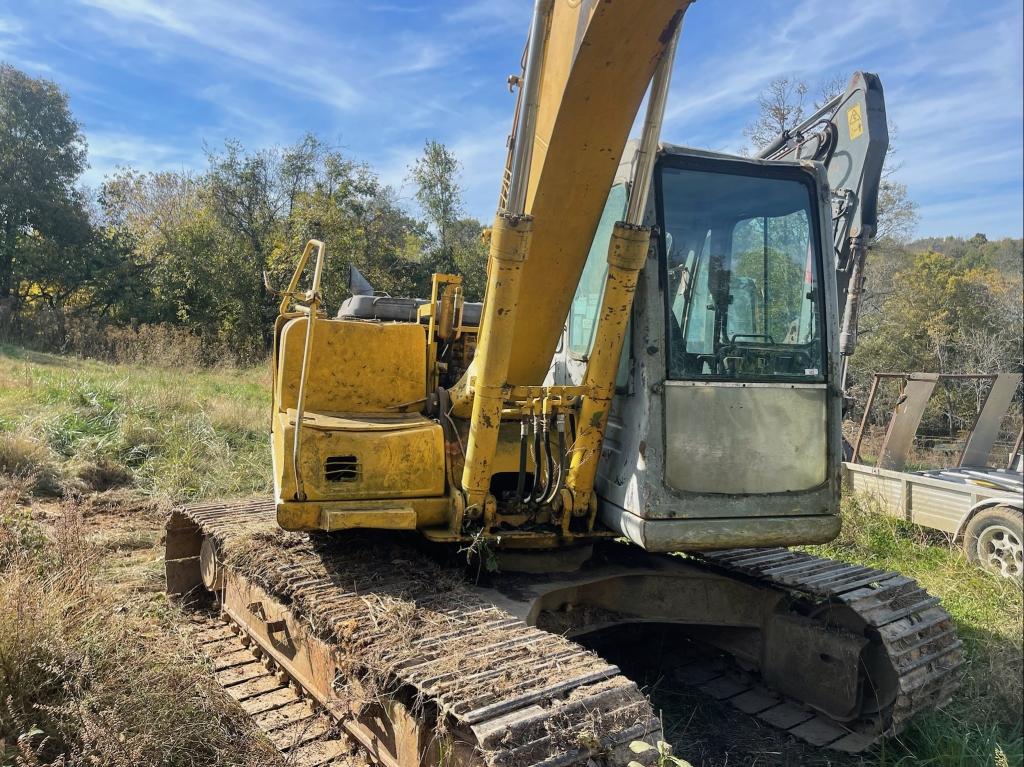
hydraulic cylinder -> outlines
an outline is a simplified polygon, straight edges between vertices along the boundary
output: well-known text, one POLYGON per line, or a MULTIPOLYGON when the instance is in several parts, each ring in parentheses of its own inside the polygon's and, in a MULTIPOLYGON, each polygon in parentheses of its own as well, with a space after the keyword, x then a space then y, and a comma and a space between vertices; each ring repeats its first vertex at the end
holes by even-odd
POLYGON ((566 485, 572 494, 574 514, 584 514, 589 508, 610 408, 615 388, 615 382, 639 274, 646 260, 650 236, 649 228, 618 222, 613 229, 608 252, 608 271, 593 344, 583 382, 589 391, 583 398, 578 419, 578 430, 566 485))
POLYGON ((528 252, 533 219, 526 215, 516 216, 498 212, 491 235, 487 289, 479 336, 480 340, 473 366, 471 386, 473 394, 471 422, 462 481, 467 508, 482 508, 489 492, 493 463, 497 445, 508 374, 512 334, 519 297, 523 263, 528 252))

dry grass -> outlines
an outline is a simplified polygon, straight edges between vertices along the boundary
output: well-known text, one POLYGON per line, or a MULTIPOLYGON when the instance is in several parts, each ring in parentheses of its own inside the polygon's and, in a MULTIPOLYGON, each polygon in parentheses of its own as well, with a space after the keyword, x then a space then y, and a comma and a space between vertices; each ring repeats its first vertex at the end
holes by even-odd
POLYGON ((46 310, 42 309, 34 314, 21 316, 19 337, 8 339, 24 347, 50 352, 55 351, 117 364, 128 364, 191 370, 222 365, 236 365, 241 361, 233 348, 209 335, 204 337, 183 327, 167 324, 151 324, 134 327, 114 326, 88 318, 80 317, 68 326, 63 336, 59 334, 60 323, 55 322, 46 310))
POLYGON ((43 443, 20 431, 0 432, 0 480, 6 477, 6 481, 17 485, 28 484, 37 494, 54 495, 61 493, 61 483, 60 470, 54 456, 43 443))
POLYGON ((155 551, 157 519, 148 517, 148 543, 136 537, 133 550, 103 538, 115 500, 97 506, 66 501, 44 511, 17 504, 16 493, 6 493, 0 503, 0 684, 0 765, 71 767, 162 765, 236 765, 250 767, 281 764, 278 755, 214 682, 208 668, 174 629, 182 618, 157 589, 139 588, 149 579, 135 572, 135 582, 122 571, 111 575, 111 565, 141 547, 151 554, 134 562, 134 570, 151 571, 160 565, 155 551))

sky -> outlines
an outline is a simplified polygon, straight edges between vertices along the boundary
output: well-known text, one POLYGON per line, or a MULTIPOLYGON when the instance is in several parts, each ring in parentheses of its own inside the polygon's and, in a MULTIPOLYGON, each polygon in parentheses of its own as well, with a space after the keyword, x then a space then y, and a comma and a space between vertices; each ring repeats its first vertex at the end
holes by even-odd
MULTIPOLYGON (((514 101, 506 86, 507 75, 517 70, 533 4, 526 0, 285 0, 0 0, 0 60, 61 84, 88 140, 90 165, 84 182, 96 186, 120 165, 147 170, 203 169, 205 147, 215 148, 231 137, 251 148, 291 144, 309 130, 357 160, 370 163, 412 208, 408 169, 428 138, 445 142, 462 162, 467 213, 486 221, 493 217, 514 101)), ((955 235, 1022 236, 1024 212, 1024 23, 1021 0, 859 0, 855 3, 814 0, 698 0, 686 14, 662 139, 669 142, 736 153, 747 144, 742 130, 754 118, 758 94, 775 77, 796 76, 815 86, 860 68, 881 75, 889 117, 896 129, 895 177, 919 206, 918 236, 955 235)))

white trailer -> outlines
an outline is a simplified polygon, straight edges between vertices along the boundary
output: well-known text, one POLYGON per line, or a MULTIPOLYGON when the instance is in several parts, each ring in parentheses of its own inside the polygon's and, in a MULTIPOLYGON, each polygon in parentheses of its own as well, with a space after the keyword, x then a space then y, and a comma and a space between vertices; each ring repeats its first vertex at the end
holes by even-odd
POLYGON ((947 533, 962 546, 968 558, 987 570, 1021 581, 1024 574, 1024 487, 1021 465, 1019 436, 1008 469, 983 466, 994 444, 1001 420, 1013 403, 1021 378, 1019 373, 990 376, 956 376, 962 378, 992 378, 993 383, 955 468, 913 472, 903 471, 904 465, 926 405, 936 384, 946 376, 917 373, 876 375, 851 460, 843 464, 844 488, 878 501, 878 506, 891 516, 947 533), (861 441, 880 378, 903 376, 902 394, 893 413, 875 467, 859 463, 861 441))

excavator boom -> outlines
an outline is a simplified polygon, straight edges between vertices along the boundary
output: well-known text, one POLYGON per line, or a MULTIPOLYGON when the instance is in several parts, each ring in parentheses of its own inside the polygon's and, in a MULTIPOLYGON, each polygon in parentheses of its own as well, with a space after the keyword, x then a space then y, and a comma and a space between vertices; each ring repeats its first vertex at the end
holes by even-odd
POLYGON ((555 2, 545 56, 525 210, 535 219, 529 257, 523 265, 523 286, 515 315, 508 372, 509 382, 528 385, 541 384, 546 376, 568 312, 573 290, 579 281, 594 233, 632 126, 657 65, 672 42, 689 2, 685 0, 653 0, 643 3, 555 2))

